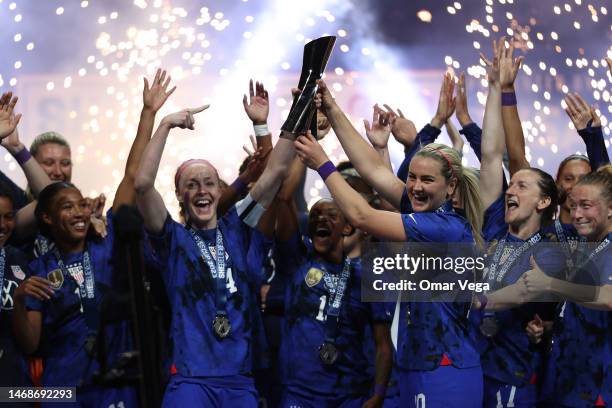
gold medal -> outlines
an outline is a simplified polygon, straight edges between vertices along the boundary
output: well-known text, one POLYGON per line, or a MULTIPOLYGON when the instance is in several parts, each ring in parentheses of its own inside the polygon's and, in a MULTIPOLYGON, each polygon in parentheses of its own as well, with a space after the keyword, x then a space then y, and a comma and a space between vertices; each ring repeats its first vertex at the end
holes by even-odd
POLYGON ((61 288, 63 284, 64 280, 64 276, 61 270, 57 269, 52 271, 47 274, 47 278, 52 284, 53 289, 57 290, 61 288))

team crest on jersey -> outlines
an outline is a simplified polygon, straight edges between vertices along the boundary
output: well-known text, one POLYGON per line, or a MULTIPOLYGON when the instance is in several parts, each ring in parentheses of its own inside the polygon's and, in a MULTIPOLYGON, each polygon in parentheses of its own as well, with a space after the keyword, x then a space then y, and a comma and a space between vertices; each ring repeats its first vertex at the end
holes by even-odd
POLYGON ((19 265, 11 265, 11 269, 14 276, 16 278, 20 280, 24 280, 25 278, 25 274, 19 265))
POLYGON ((324 273, 322 270, 315 268, 310 268, 308 272, 305 277, 305 282, 308 287, 313 287, 319 283, 323 277, 324 273))
POLYGON ((52 271, 47 274, 47 279, 52 283, 52 287, 56 290, 60 289, 62 286, 64 281, 64 277, 62 271, 59 269, 57 269, 52 271))
POLYGON ((69 273, 79 286, 83 284, 84 280, 83 270, 81 262, 73 265, 69 265, 67 268, 69 273))

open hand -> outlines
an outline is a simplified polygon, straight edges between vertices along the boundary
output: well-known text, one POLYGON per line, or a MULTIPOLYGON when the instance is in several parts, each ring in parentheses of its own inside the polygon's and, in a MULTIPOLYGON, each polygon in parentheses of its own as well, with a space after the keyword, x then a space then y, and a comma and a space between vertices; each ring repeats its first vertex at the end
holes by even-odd
POLYGON ((11 92, 3 94, 0 98, 0 139, 3 139, 8 136, 12 134, 15 130, 21 118, 21 114, 14 115, 14 108, 18 100, 17 96, 13 97, 11 92))
POLYGON ((594 107, 588 105, 588 103, 577 93, 572 94, 567 94, 564 100, 567 106, 565 110, 567 114, 570 118, 576 130, 581 130, 587 127, 589 121, 593 121, 591 125, 595 127, 602 126, 599 117, 596 113, 594 107))
POLYGON ((252 78, 249 82, 249 99, 245 93, 243 99, 243 105, 248 117, 250 118, 254 125, 259 125, 266 124, 269 112, 269 96, 267 90, 265 90, 263 83, 256 82, 254 88, 252 78))
POLYGON ((440 129, 452 114, 455 110, 454 86, 455 86, 454 78, 450 73, 446 72, 444 75, 439 97, 437 110, 431 122, 431 125, 440 129))
POLYGON ((164 70, 158 69, 154 78, 153 82, 150 87, 147 78, 144 78, 143 103, 144 107, 156 112, 160 109, 168 98, 175 90, 176 86, 172 87, 169 91, 167 90, 171 80, 169 74, 166 79, 166 71, 164 70))
POLYGON ((375 149, 383 149, 387 147, 388 142, 391 131, 390 119, 391 115, 383 110, 375 103, 373 110, 372 125, 368 120, 364 119, 364 125, 367 138, 375 149))
POLYGON ((383 106, 385 107, 389 116, 389 120, 391 127, 391 133, 396 140, 405 147, 408 148, 413 144, 417 135, 417 131, 416 127, 412 121, 406 118, 401 109, 397 108, 397 114, 389 105, 385 104, 383 106))

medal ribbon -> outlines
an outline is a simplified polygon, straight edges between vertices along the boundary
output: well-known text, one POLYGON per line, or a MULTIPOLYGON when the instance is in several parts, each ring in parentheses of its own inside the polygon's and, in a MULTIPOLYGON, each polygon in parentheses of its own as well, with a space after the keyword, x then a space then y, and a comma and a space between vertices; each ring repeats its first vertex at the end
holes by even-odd
POLYGON ((334 293, 331 296, 327 309, 327 319, 325 325, 325 342, 335 343, 339 320, 339 314, 342 303, 342 300, 346 291, 347 286, 350 275, 350 262, 349 258, 345 258, 344 266, 339 279, 336 284, 334 293))
MULTIPOLYGON (((572 253, 569 246, 569 242, 566 236, 561 222, 558 219, 554 222, 556 234, 562 247, 566 257, 566 264, 570 272, 574 267, 574 263, 572 257, 572 253)), ((587 240, 583 238, 580 238, 579 245, 578 251, 587 240)))
POLYGON ((598 254, 602 251, 607 248, 610 243, 610 240, 607 236, 590 255, 583 261, 580 264, 579 269, 582 268, 588 263, 598 254))
POLYGON ((83 258, 82 262, 84 277, 84 281, 80 284, 69 272, 61 257, 61 256, 56 246, 53 251, 58 266, 61 270, 63 275, 67 277, 70 276, 77 283, 83 307, 83 311, 87 327, 88 327, 89 335, 95 335, 98 329, 98 317, 97 308, 95 302, 95 283, 89 253, 86 249, 83 253, 83 258))
POLYGON ((226 277, 225 252, 222 233, 218 227, 216 230, 216 263, 205 242, 191 226, 189 230, 198 248, 203 259, 207 264, 210 270, 211 275, 215 282, 216 293, 215 300, 216 314, 218 315, 227 316, 226 307, 227 302, 226 283, 226 277))
POLYGON ((517 250, 513 252, 509 259, 505 263, 501 270, 500 269, 498 274, 496 270, 498 265, 506 243, 506 238, 504 237, 498 244, 493 259, 493 261, 489 267, 488 275, 485 277, 487 281, 492 282, 494 286, 496 282, 501 282, 512 265, 526 251, 540 241, 542 237, 539 232, 523 243, 517 250))
POLYGON ((5 268, 6 258, 6 251, 4 247, 2 247, 0 251, 0 311, 2 308, 2 293, 4 289, 3 283, 4 281, 5 268))

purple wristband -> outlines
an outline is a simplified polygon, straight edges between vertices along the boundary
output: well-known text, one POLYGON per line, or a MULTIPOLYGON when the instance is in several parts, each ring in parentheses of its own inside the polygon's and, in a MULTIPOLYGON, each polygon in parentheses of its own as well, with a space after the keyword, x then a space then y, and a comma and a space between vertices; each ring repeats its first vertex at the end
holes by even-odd
POLYGON ((502 106, 513 106, 517 105, 517 101, 515 92, 502 92, 502 106))
POLYGON ((384 385, 380 384, 376 384, 374 388, 374 394, 383 397, 385 397, 387 389, 388 388, 384 385))
POLYGON ((23 165, 26 162, 32 157, 29 151, 25 146, 23 149, 16 153, 15 153, 13 157, 15 158, 19 165, 23 165))
POLYGON ((331 161, 327 161, 322 165, 317 170, 323 181, 325 181, 333 172, 337 171, 336 167, 335 166, 331 161))
POLYGON ((238 176, 233 183, 230 185, 240 194, 247 192, 248 188, 248 186, 241 180, 240 180, 238 176))

